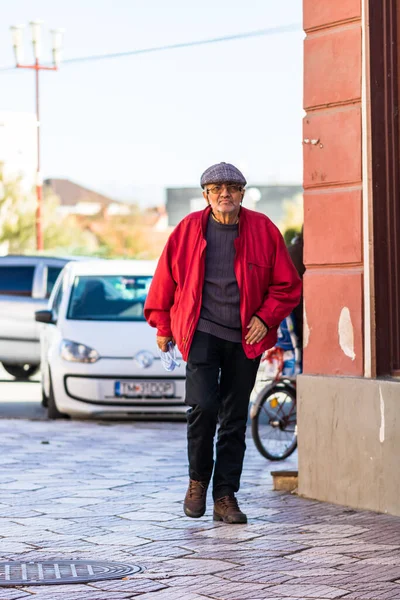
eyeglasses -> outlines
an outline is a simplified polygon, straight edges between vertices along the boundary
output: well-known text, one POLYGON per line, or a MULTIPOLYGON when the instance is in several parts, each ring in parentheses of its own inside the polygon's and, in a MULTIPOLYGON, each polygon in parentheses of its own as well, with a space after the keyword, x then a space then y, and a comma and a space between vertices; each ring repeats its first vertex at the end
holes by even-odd
MULTIPOLYGON (((225 186, 228 192, 232 194, 238 192, 242 191, 242 186, 238 184, 229 184, 229 183, 225 185, 225 186)), ((209 188, 207 188, 207 192, 211 192, 213 194, 217 195, 221 193, 224 186, 224 184, 217 184, 209 188)))

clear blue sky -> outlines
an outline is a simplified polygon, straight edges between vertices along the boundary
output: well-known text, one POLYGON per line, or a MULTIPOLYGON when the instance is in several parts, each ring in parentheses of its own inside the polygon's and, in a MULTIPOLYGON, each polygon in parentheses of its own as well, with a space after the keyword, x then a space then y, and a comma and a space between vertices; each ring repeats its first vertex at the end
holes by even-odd
MULTIPOLYGON (((249 183, 301 183, 302 161, 301 129, 302 109, 302 35, 302 31, 95 62, 61 66, 60 72, 41 73, 42 145, 43 177, 65 177, 112 196, 156 203, 161 199, 160 189, 165 186, 197 185, 202 171, 211 164, 221 161, 232 162, 243 169, 249 183)), ((238 2, 226 0, 71 0, 62 3, 51 0, 14 0, 3 4, 0 28, 0 67, 14 65, 9 26, 40 18, 44 20, 44 54, 50 59, 50 40, 46 30, 56 27, 65 27, 64 58, 68 58, 178 43, 297 23, 302 21, 300 0, 249 0, 238 2)), ((0 73, 0 110, 34 111, 34 84, 32 71, 15 70, 0 73)), ((25 57, 31 59, 30 31, 26 30, 25 57)))

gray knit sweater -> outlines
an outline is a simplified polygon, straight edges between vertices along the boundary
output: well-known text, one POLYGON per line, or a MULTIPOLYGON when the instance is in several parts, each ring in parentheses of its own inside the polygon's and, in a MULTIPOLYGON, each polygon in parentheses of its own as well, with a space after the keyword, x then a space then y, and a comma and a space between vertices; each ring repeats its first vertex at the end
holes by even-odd
POLYGON ((238 286, 234 271, 234 264, 235 252, 234 241, 238 234, 238 225, 226 225, 215 222, 210 213, 206 234, 207 245, 206 252, 205 277, 203 286, 201 311, 197 329, 198 330, 232 342, 241 342, 240 298, 238 286))

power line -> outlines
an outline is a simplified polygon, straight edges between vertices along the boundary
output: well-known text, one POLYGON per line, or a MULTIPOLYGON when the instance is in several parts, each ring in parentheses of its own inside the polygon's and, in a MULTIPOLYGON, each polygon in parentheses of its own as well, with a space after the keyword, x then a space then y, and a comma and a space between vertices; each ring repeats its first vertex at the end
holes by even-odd
MULTIPOLYGON (((152 53, 190 47, 224 42, 228 41, 287 33, 301 31, 302 28, 300 24, 293 24, 282 26, 235 34, 224 36, 174 44, 133 50, 129 51, 81 57, 70 58, 62 61, 62 65, 85 62, 89 62, 109 59, 120 58, 142 54, 152 53)), ((0 71, 8 71, 16 67, 3 67, 0 71)))
POLYGON ((219 37, 180 43, 134 50, 130 51, 107 54, 73 58, 63 61, 63 64, 67 64, 79 62, 84 62, 124 57, 148 53, 158 52, 196 46, 236 40, 241 39, 279 34, 292 32, 301 30, 301 26, 296 24, 286 26, 271 28, 219 37))

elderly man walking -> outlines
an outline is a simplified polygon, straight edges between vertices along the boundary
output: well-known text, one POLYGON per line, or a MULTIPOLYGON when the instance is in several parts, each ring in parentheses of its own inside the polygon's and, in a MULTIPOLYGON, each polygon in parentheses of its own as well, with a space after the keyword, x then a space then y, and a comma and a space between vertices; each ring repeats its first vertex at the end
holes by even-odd
POLYGON ((207 490, 211 480, 214 505, 213 519, 230 523, 247 523, 247 516, 240 510, 235 494, 239 488, 245 449, 245 435, 249 401, 262 353, 276 343, 278 325, 300 301, 301 283, 278 229, 267 216, 242 207, 246 179, 236 167, 228 163, 220 163, 207 168, 200 180, 206 205, 205 209, 188 215, 177 226, 171 235, 160 258, 145 305, 145 316, 150 325, 157 328, 158 347, 165 352, 170 341, 177 345, 187 363, 186 379, 187 429, 189 469, 189 484, 184 503, 184 511, 187 516, 197 518, 205 514, 207 490), (218 423, 218 429, 214 462, 214 439, 218 423))

